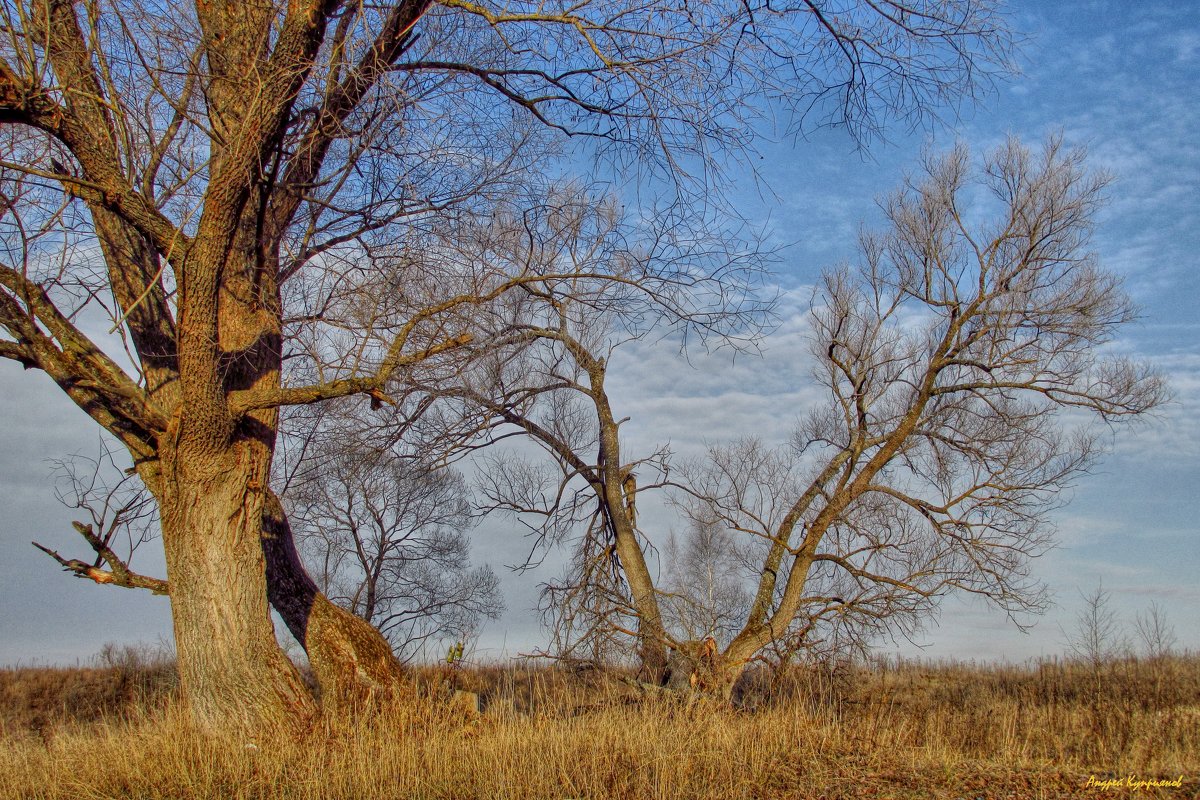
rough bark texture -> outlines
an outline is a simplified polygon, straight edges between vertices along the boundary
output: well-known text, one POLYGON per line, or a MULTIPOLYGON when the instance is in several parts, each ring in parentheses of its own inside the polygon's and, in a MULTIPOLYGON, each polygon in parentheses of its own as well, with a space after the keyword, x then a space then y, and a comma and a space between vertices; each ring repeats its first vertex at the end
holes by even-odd
POLYGON ((637 533, 631 509, 635 507, 627 503, 622 490, 629 472, 622 470, 619 433, 604 386, 606 364, 598 359, 585 360, 592 386, 592 395, 599 423, 601 456, 600 471, 602 499, 612 528, 616 551, 637 615, 638 648, 642 675, 651 682, 660 681, 667 668, 667 637, 655 587, 637 533))
POLYGON ((387 702, 405 699, 410 696, 410 689, 401 666, 386 640, 373 626, 334 604, 318 592, 309 618, 305 645, 313 671, 321 687, 323 706, 327 709, 359 706, 366 703, 381 701, 387 702))
POLYGON ((271 604, 280 614, 291 633, 305 650, 321 689, 321 704, 327 709, 337 706, 354 705, 378 699, 394 698, 406 691, 407 681, 403 667, 380 632, 367 622, 330 602, 318 589, 303 567, 298 555, 291 530, 278 498, 269 494, 264 516, 263 550, 266 556, 268 594, 271 604))
POLYGON ((176 650, 181 686, 195 722, 206 728, 233 726, 251 730, 264 724, 303 725, 317 709, 295 668, 277 645, 264 589, 265 561, 260 540, 263 493, 254 468, 250 460, 210 459, 199 465, 196 459, 169 458, 161 496, 163 538, 170 582, 176 650))
POLYGON ((676 693, 711 698, 726 703, 731 701, 734 687, 744 670, 745 663, 728 659, 719 651, 715 642, 711 637, 700 640, 681 642, 669 649, 660 683, 662 687, 676 693))
POLYGON ((638 651, 642 674, 646 680, 653 682, 660 680, 667 668, 667 637, 657 599, 655 588, 643 552, 632 527, 624 515, 619 515, 613 520, 616 540, 616 549, 637 615, 638 651))

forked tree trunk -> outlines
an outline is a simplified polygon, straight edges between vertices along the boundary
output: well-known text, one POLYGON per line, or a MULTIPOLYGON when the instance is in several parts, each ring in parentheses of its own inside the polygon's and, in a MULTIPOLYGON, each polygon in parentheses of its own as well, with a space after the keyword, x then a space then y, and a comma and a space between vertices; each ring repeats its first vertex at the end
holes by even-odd
POLYGON ((255 447, 244 444, 202 458, 195 454, 164 453, 160 501, 163 539, 167 563, 180 684, 194 721, 204 729, 233 728, 251 731, 267 726, 296 728, 311 720, 317 707, 297 671, 277 644, 265 591, 265 561, 260 540, 266 464, 254 456, 255 447))

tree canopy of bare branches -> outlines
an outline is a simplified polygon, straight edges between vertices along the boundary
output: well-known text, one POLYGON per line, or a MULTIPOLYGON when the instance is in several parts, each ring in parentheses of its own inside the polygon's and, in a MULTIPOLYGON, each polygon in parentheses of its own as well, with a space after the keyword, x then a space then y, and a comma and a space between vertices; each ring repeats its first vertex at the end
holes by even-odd
MULTIPOLYGON (((705 635, 723 635, 718 685, 727 691, 745 664, 769 650, 787 653, 834 631, 909 632, 950 592, 976 593, 1010 614, 1042 608, 1044 592, 1028 568, 1053 542, 1053 512, 1100 454, 1113 427, 1153 409, 1167 397, 1164 382, 1150 367, 1106 348, 1136 313, 1117 276, 1099 266, 1087 245, 1107 179, 1085 170, 1083 154, 1054 138, 1035 151, 1012 139, 974 167, 965 148, 923 158, 920 173, 882 203, 889 227, 861 236, 861 262, 826 272, 814 292, 809 325, 814 378, 829 400, 809 411, 788 442, 773 447, 753 438, 711 445, 707 457, 672 468, 662 452, 651 458, 657 477, 647 483, 675 487, 675 505, 700 535, 692 544, 713 543, 717 530, 729 541, 712 563, 739 564, 749 596, 735 632, 727 635, 717 617, 705 635)), ((556 385, 509 423, 522 427, 551 453, 560 478, 520 481, 561 505, 569 482, 585 475, 593 518, 569 581, 555 591, 576 636, 640 636, 643 661, 661 672, 666 648, 696 637, 677 613, 673 631, 661 609, 680 604, 680 586, 656 585, 645 556, 648 543, 622 497, 622 482, 647 462, 620 460, 619 423, 604 387, 606 361, 593 345, 572 338, 563 356, 588 382, 569 386, 589 401, 583 409, 555 399, 556 385), (585 458, 600 439, 598 460, 585 458)), ((496 492, 506 510, 527 514, 536 509, 509 485, 496 492)), ((685 599, 694 609, 707 608, 700 580, 685 599)))
POLYGON ((595 141, 603 152, 673 181, 695 199, 721 160, 751 144, 754 122, 771 107, 787 111, 795 122, 844 124, 865 137, 890 118, 923 119, 1006 70, 1011 41, 999 12, 979 0, 765 4, 727 0, 696 6, 671 2, 496 3, 465 0, 144 3, 119 0, 11 0, 0 5, 0 327, 0 356, 42 371, 125 448, 160 510, 181 683, 195 719, 205 725, 301 724, 317 709, 305 687, 274 641, 267 598, 308 652, 326 702, 395 684, 398 666, 378 633, 327 601, 302 569, 270 474, 281 408, 360 394, 382 404, 411 371, 474 341, 454 313, 549 277, 477 263, 466 274, 449 271, 442 248, 525 187, 569 136, 595 141), (88 308, 104 309, 119 344, 86 329, 88 308), (385 306, 374 311, 357 290, 370 282, 385 306))
POLYGON ((380 630, 402 660, 408 661, 431 645, 470 639, 484 618, 495 619, 504 608, 495 573, 488 566, 470 567, 468 530, 478 521, 471 514, 466 480, 450 467, 434 465, 430 456, 402 440, 391 446, 357 415, 343 413, 334 425, 320 425, 308 433, 319 440, 305 449, 284 499, 300 550, 323 594, 380 630))

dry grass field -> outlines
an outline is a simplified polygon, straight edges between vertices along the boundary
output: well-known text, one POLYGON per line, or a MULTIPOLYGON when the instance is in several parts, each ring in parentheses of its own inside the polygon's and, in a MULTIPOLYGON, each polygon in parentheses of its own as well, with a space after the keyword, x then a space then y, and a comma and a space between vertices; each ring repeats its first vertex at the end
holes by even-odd
POLYGON ((372 709, 349 719, 325 719, 301 738, 196 736, 183 724, 170 664, 133 653, 112 654, 94 669, 0 669, 0 798, 274 798, 292 800, 371 798, 922 798, 1200 797, 1200 657, 1187 656, 1155 661, 1116 661, 1094 668, 1055 664, 1014 667, 923 665, 794 669, 780 677, 761 673, 744 682, 736 709, 704 701, 646 697, 614 675, 547 669, 487 668, 416 673, 423 701, 406 711, 372 709), (484 704, 483 714, 466 713, 443 700, 454 688, 477 692, 484 704), (1180 787, 1142 787, 1135 782, 1181 778, 1180 787))

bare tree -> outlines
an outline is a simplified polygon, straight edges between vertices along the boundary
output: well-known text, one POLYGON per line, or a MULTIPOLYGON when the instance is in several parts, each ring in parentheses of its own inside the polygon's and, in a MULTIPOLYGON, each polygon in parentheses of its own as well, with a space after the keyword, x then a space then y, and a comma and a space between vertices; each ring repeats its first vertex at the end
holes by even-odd
POLYGON ((477 448, 520 435, 536 445, 547 460, 533 459, 528 451, 490 448, 481 456, 477 491, 482 512, 507 513, 526 525, 532 538, 531 562, 552 545, 571 543, 571 566, 562 579, 546 587, 547 607, 558 644, 552 648, 560 657, 594 657, 635 627, 639 658, 654 677, 665 664, 666 633, 644 551, 648 544, 638 529, 637 506, 641 497, 661 487, 669 464, 669 452, 661 448, 632 459, 621 450, 617 420, 606 391, 607 357, 620 344, 673 330, 682 336, 727 343, 737 336, 752 337, 768 317, 772 299, 759 294, 766 253, 737 229, 699 231, 680 217, 680 207, 665 209, 639 227, 625 221, 612 199, 600 201, 567 186, 549 202, 525 211, 521 227, 486 231, 473 238, 489 251, 520 262, 570 263, 582 273, 605 273, 616 278, 555 280, 525 286, 475 315, 475 323, 493 332, 480 337, 494 343, 459 380, 438 387, 439 397, 460 399, 485 418, 477 448))
POLYGON ((751 598, 743 577, 745 573, 744 553, 740 552, 732 532, 715 520, 697 520, 692 522, 682 538, 672 532, 662 555, 666 568, 662 601, 668 628, 678 632, 678 638, 689 641, 701 641, 710 636, 722 647, 737 633, 748 609, 751 598))
POLYGON ((1076 617, 1074 629, 1068 634, 1067 645, 1071 655, 1094 670, 1098 670, 1110 661, 1126 654, 1130 649, 1119 615, 1111 606, 1111 593, 1098 586, 1095 590, 1081 597, 1084 604, 1076 617))
POLYGON ((482 263, 413 298, 407 315, 364 332, 355 316, 326 321, 327 306, 347 280, 364 283, 381 263, 400 284, 381 284, 376 294, 405 291, 414 275, 439 276, 448 270, 437 247, 463 219, 486 217, 564 132, 593 139, 606 150, 696 189, 723 153, 735 156, 750 141, 753 121, 774 101, 798 121, 844 123, 864 137, 889 117, 924 118, 941 103, 973 93, 1006 63, 1011 40, 996 10, 975 0, 907 4, 856 3, 832 10, 817 2, 784 7, 727 0, 697 8, 672 2, 552 4, 411 0, 366 5, 338 1, 138 4, 119 0, 13 0, 0 6, 0 241, 0 355, 46 373, 80 408, 124 446, 160 511, 181 683, 194 718, 203 725, 301 723, 315 711, 313 700, 274 640, 267 598, 306 650, 327 700, 390 686, 401 674, 379 633, 328 601, 303 571, 270 474, 281 408, 359 394, 382 404, 412 368, 469 343, 450 312, 545 275, 503 273, 482 263), (119 344, 86 334, 79 313, 90 305, 106 310, 119 344), (305 338, 341 350, 342 360, 303 365, 305 338), (683 163, 698 164, 689 183, 683 163))
POLYGON ((470 567, 468 530, 473 524, 466 481, 450 467, 436 467, 418 453, 399 454, 380 448, 356 427, 358 437, 343 435, 309 451, 308 458, 319 464, 305 471, 306 478, 292 485, 286 504, 302 550, 324 595, 378 628, 404 662, 418 654, 428 642, 460 641, 470 638, 483 618, 496 618, 504 608, 495 573, 488 567, 470 567))
POLYGON ((773 526, 761 526, 722 477, 695 494, 700 509, 745 530, 765 545, 755 597, 746 626, 725 651, 729 680, 766 644, 812 615, 807 609, 848 606, 867 618, 908 620, 927 611, 949 590, 978 594, 1009 613, 1042 608, 1044 592, 1028 572, 1029 561, 1045 551, 1053 532, 1050 513, 1063 502, 1063 493, 1096 460, 1104 431, 1086 425, 1087 415, 1111 425, 1154 408, 1166 398, 1163 380, 1149 367, 1102 350, 1135 312, 1117 277, 1103 270, 1086 248, 1105 180, 1084 170, 1082 152, 1065 148, 1056 137, 1036 152, 1011 139, 973 170, 965 148, 924 159, 922 180, 910 182, 882 204, 891 227, 884 233, 863 235, 861 266, 828 273, 818 291, 812 313, 815 379, 831 393, 828 405, 813 411, 789 445, 798 460, 797 485, 773 526), (993 216, 963 205, 970 192, 981 190, 993 204, 993 216))
POLYGON ((1135 627, 1138 637, 1147 656, 1152 660, 1162 660, 1173 653, 1178 640, 1174 628, 1168 621, 1165 609, 1155 601, 1146 611, 1138 613, 1135 620, 1135 627))
MULTIPOLYGON (((826 273, 815 293, 810 317, 815 380, 828 391, 828 403, 809 412, 789 443, 770 449, 754 439, 711 447, 708 459, 684 467, 676 503, 695 524, 721 526, 733 537, 753 596, 738 631, 714 659, 712 686, 727 693, 746 664, 783 642, 785 648, 846 625, 874 632, 906 633, 934 611, 939 598, 952 591, 978 594, 1011 614, 1043 608, 1045 594, 1028 567, 1053 541, 1052 514, 1074 481, 1094 463, 1109 428, 1154 408, 1166 398, 1164 382, 1148 365, 1107 353, 1104 347, 1136 313, 1118 278, 1099 266, 1086 247, 1106 180, 1084 170, 1083 154, 1054 139, 1035 152, 1011 140, 972 169, 965 148, 924 159, 922 175, 882 202, 890 227, 861 237, 862 264, 826 273), (991 200, 991 209, 964 206, 966 198, 991 200)), ((617 461, 619 425, 603 387, 607 361, 579 338, 557 337, 588 382, 576 391, 592 400, 586 424, 563 404, 543 403, 509 418, 549 449, 564 477, 540 496, 560 501, 570 476, 584 474, 605 515, 618 521, 613 560, 629 589, 624 631, 635 629, 660 669, 662 647, 681 643, 682 633, 665 629, 660 591, 646 566, 645 540, 631 535, 621 550, 620 526, 634 527, 621 513, 620 478, 641 463, 617 461), (600 464, 617 462, 606 479, 559 435, 566 419, 602 440, 600 464)), ((580 572, 569 596, 579 602, 593 573, 580 572)), ((510 491, 508 508, 525 510, 510 491)))

